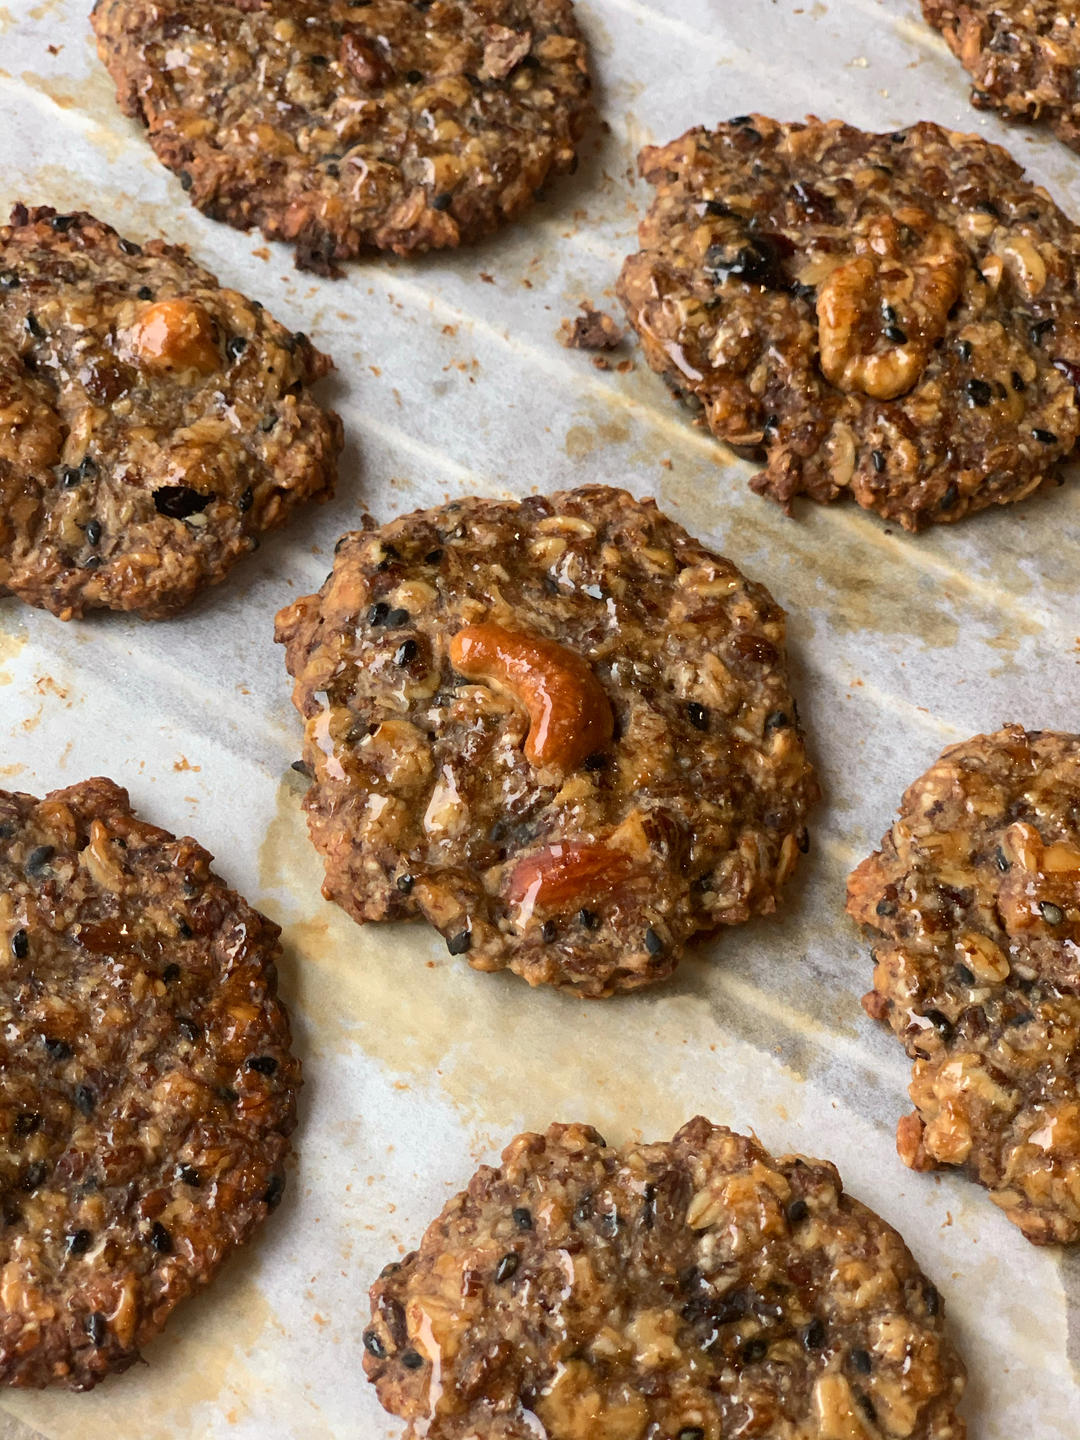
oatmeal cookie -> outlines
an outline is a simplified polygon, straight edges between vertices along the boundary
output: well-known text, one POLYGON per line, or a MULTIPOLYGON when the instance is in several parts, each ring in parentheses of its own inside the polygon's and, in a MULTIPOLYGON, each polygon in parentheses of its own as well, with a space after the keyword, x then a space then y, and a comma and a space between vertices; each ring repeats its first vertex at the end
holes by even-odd
POLYGON ((991 1198, 1036 1244, 1080 1240, 1080 736, 1007 728, 952 747, 904 795, 899 817, 877 851, 850 876, 848 912, 874 935, 874 989, 863 1000, 868 1013, 891 1027, 915 1061, 909 1094, 917 1109, 898 1123, 897 1147, 903 1161, 917 1170, 955 1165, 990 1191, 991 1198))
POLYGON ((0 235, 0 513, 0 589, 67 619, 95 608, 138 611, 146 618, 165 618, 189 603, 199 590, 222 579, 238 559, 257 547, 260 534, 285 522, 298 503, 331 494, 341 442, 341 420, 314 401, 308 387, 331 367, 305 336, 288 332, 257 303, 221 286, 181 249, 154 240, 138 245, 84 212, 65 214, 18 205, 0 235))
POLYGON ((100 55, 115 82, 123 111, 146 124, 155 153, 179 178, 195 204, 213 218, 294 244, 299 266, 326 274, 338 274, 338 262, 375 247, 402 254, 472 241, 519 215, 551 176, 571 169, 590 109, 586 53, 570 0, 368 0, 363 6, 343 0, 98 0, 92 16, 100 55))
POLYGON ((206 1282, 279 1200, 300 1072, 289 1052, 289 1021, 275 994, 279 929, 227 888, 209 869, 211 857, 189 838, 178 839, 133 817, 126 792, 99 777, 45 797, 0 791, 0 1014, 0 1123, 7 1138, 0 1155, 0 1383, 33 1388, 56 1384, 83 1391, 134 1363, 142 1346, 161 1330, 176 1303, 206 1282))
POLYGON ((1064 143, 1080 151, 1080 96, 1075 79, 1080 66, 1080 9, 1075 0, 1062 5, 1061 0, 922 0, 922 11, 928 23, 938 29, 973 78, 972 103, 979 108, 1000 110, 1007 119, 1045 121, 1064 143))
POLYGON ((958 1411, 965 1370, 945 1331, 942 1301, 894 1229, 843 1191, 839 1175, 829 1162, 768 1155, 756 1142, 697 1117, 666 1143, 611 1148, 587 1125, 554 1125, 544 1134, 518 1135, 503 1153, 501 1168, 482 1167, 428 1229, 418 1251, 387 1267, 371 1289, 373 1321, 364 1334, 364 1367, 384 1408, 408 1421, 405 1440, 511 1440, 669 1437, 673 1440, 714 1440, 737 1435, 962 1440, 966 1429, 958 1411))
POLYGON ((325 893, 359 921, 425 917, 479 970, 512 969, 533 984, 553 983, 593 997, 645 985, 671 973, 688 938, 774 909, 779 890, 808 842, 804 819, 816 792, 786 674, 783 613, 767 593, 660 513, 622 491, 593 487, 513 503, 468 499, 344 536, 324 588, 281 612, 277 627, 305 727, 304 759, 314 780, 305 800, 312 837, 326 864, 325 893))
POLYGON ((799 493, 824 503, 850 493, 860 505, 912 530, 1030 495, 1073 448, 1080 426, 1074 382, 1080 380, 1079 231, 1001 148, 924 122, 891 134, 868 134, 837 121, 787 125, 753 114, 642 152, 639 166, 657 195, 640 229, 641 250, 624 263, 618 291, 651 366, 697 407, 717 437, 768 462, 750 485, 787 507, 799 493))

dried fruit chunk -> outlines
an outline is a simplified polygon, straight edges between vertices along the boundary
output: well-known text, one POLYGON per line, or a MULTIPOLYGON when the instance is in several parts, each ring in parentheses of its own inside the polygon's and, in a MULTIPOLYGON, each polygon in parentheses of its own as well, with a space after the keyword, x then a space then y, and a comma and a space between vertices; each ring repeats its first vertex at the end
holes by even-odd
POLYGON ((509 692, 529 715, 529 730, 525 742, 525 755, 534 765, 566 770, 576 767, 589 754, 603 749, 611 739, 613 728, 611 706, 591 667, 580 655, 551 640, 489 622, 462 628, 450 642, 450 659, 455 669, 470 679, 484 680, 509 692))
POLYGON ((0 1180, 4 1222, 0 1235, 0 1384, 85 1390, 132 1365, 180 1301, 209 1281, 232 1250, 247 1239, 281 1197, 301 1067, 290 1053, 289 1021, 275 994, 279 928, 252 909, 209 870, 211 857, 196 844, 136 819, 123 789, 95 778, 45 798, 0 791, 0 1016, 5 1042, 0 1078, 0 1180))
POLYGON ((257 0, 97 0, 92 17, 100 56, 113 78, 121 108, 144 125, 157 157, 177 175, 193 203, 215 219, 295 245, 298 266, 331 276, 340 274, 340 263, 374 247, 403 254, 472 242, 526 211, 540 189, 575 165, 576 148, 591 115, 586 47, 569 0, 257 0))
POLYGON ((326 863, 326 893, 360 921, 423 916, 478 970, 512 969, 532 984, 555 984, 592 997, 653 983, 671 973, 692 936, 772 910, 806 838, 805 818, 816 793, 786 676, 783 614, 764 591, 657 511, 621 491, 598 487, 509 503, 467 499, 342 537, 326 584, 277 617, 298 708, 305 720, 305 763, 314 780, 305 800, 311 834, 326 863))
POLYGON ((617 290, 650 364, 679 396, 700 409, 714 435, 766 466, 750 485, 788 508, 798 494, 823 503, 846 496, 911 530, 954 521, 992 504, 1012 503, 1032 493, 1072 450, 1080 433, 1076 386, 1080 378, 1080 230, 1005 152, 983 140, 924 123, 888 134, 868 134, 838 121, 785 124, 752 114, 641 152, 639 165, 656 196, 639 228, 640 250, 623 264, 617 290))
POLYGON ((916 1061, 909 1093, 917 1111, 898 1122, 897 1147, 903 1161, 918 1170, 953 1164, 989 1189, 993 1200, 1036 1243, 1080 1240, 1080 970, 1080 737, 1011 727, 951 747, 904 795, 899 818, 874 854, 850 876, 848 911, 874 935, 874 989, 863 1001, 869 1013, 890 1026, 916 1061))
POLYGON ((587 1125, 554 1125, 544 1134, 520 1134, 504 1149, 500 1168, 482 1167, 428 1228, 417 1250, 387 1267, 371 1289, 372 1318, 363 1333, 364 1367, 383 1407, 406 1422, 405 1440, 547 1435, 560 1440, 720 1440, 744 1430, 749 1415, 757 1435, 822 1440, 963 1440, 964 1368, 947 1333, 940 1294, 920 1271, 897 1232, 846 1193, 832 1164, 796 1156, 771 1157, 754 1141, 697 1117, 667 1142, 611 1147, 587 1125))
POLYGON ((68 620, 95 609, 132 610, 151 620, 172 616, 257 546, 261 534, 283 524, 306 499, 326 499, 333 487, 342 437, 340 419, 315 401, 310 388, 331 366, 303 335, 290 334, 259 304, 221 286, 182 250, 155 239, 140 246, 89 215, 16 205, 9 225, 0 226, 0 590, 68 620))

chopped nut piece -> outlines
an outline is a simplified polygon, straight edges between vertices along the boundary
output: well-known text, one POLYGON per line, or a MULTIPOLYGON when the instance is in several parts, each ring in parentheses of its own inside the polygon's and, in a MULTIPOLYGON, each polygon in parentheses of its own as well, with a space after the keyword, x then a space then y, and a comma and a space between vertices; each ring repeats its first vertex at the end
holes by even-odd
POLYGON ((131 344, 143 365, 169 370, 193 370, 207 375, 222 366, 215 340, 213 322, 203 306, 189 299, 177 298, 152 304, 140 315, 132 331, 131 344))
POLYGON ((564 347, 591 350, 613 350, 622 343, 624 332, 609 315, 592 307, 587 300, 579 305, 584 314, 570 319, 564 319, 557 333, 558 340, 564 347))

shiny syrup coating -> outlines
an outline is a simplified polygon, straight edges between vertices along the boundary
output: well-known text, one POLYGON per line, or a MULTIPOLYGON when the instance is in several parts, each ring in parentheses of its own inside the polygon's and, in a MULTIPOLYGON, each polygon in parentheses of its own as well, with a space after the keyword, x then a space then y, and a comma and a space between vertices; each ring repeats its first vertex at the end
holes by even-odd
POLYGON ((964 1369, 946 1332, 942 1300, 893 1228, 845 1193, 832 1164, 797 1156, 771 1157, 754 1141, 698 1117, 668 1142, 610 1147, 587 1125, 559 1125, 512 1140, 498 1169, 483 1166, 429 1227, 417 1251, 387 1266, 371 1289, 372 1319, 364 1334, 364 1367, 386 1409, 406 1421, 405 1440, 599 1440, 721 1440, 741 1434, 811 1440, 962 1440, 964 1369))
POLYGON ((909 1092, 916 1110, 899 1121, 896 1144, 903 1160, 918 1170, 954 1166, 989 1190, 991 1199, 1036 1244, 1080 1240, 1080 736, 1012 727, 953 746, 905 792, 898 817, 877 850, 849 878, 848 912, 871 934, 874 948, 874 989, 863 999, 867 1011, 892 1029, 915 1062, 909 1092))
POLYGON ((299 266, 336 275, 339 262, 374 247, 400 253, 452 246, 477 238, 522 213, 549 178, 570 169, 591 108, 585 47, 569 0, 373 0, 361 6, 342 0, 252 0, 98 0, 92 16, 100 55, 111 73, 124 111, 144 122, 158 157, 178 175, 193 202, 211 217, 294 244, 299 266))
POLYGON ((134 1363, 178 1302, 207 1282, 281 1198, 301 1067, 290 1053, 289 1021, 276 995, 277 929, 209 871, 210 856, 196 844, 135 819, 124 790, 99 777, 39 799, 0 791, 0 1208, 0 1384, 86 1388, 134 1363))

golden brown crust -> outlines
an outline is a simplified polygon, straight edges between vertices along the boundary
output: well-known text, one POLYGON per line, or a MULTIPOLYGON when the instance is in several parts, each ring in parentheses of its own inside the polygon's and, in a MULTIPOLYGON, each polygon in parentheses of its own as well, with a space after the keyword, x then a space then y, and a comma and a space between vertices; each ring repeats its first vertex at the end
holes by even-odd
POLYGON ((5 1142, 0 1158, 0 1384, 86 1388, 133 1363, 179 1301, 207 1281, 280 1199, 301 1068, 289 1052, 289 1020, 276 995, 277 928, 213 876, 205 850, 134 818, 124 790, 100 777, 37 799, 0 791, 0 1124, 5 1142))
POLYGON ((1074 2, 1062 4, 1060 0, 921 0, 924 18, 939 31, 975 81, 970 96, 975 107, 997 109, 1009 119, 1047 123, 1063 143, 1080 150, 1080 99, 1075 78, 1080 65, 1080 10, 1074 2))
POLYGON ((610 1148, 589 1126, 561 1125, 511 1141, 497 1170, 484 1166, 427 1230, 418 1251, 387 1267, 371 1291, 373 1319, 364 1336, 364 1366, 385 1408, 407 1421, 406 1440, 532 1440, 543 1433, 554 1440, 641 1439, 712 1440, 742 1434, 860 1440, 875 1436, 923 1440, 962 1440, 966 1429, 958 1411, 965 1371, 945 1331, 941 1300, 893 1229, 845 1193, 832 1165, 795 1156, 773 1159, 757 1143, 698 1117, 667 1143, 610 1148))
POLYGON ((904 795, 899 817, 877 851, 852 872, 847 911, 874 934, 874 989, 864 1002, 869 1013, 891 1027, 915 1061, 910 1093, 917 1110, 898 1124, 897 1145, 902 1159, 916 1170, 952 1164, 989 1189, 994 1202, 1037 1244, 1080 1240, 1080 736, 1007 728, 951 747, 904 795))
POLYGON ((139 246, 84 212, 65 214, 17 206, 0 235, 0 589, 67 619, 95 608, 134 610, 151 619, 172 615, 258 544, 258 535, 285 522, 297 504, 332 493, 342 423, 312 398, 309 388, 331 365, 302 335, 291 335, 256 302, 223 287, 182 250, 155 239, 139 246))
POLYGON ((100 51, 126 112, 143 121, 159 159, 178 173, 193 202, 212 217, 295 244, 300 266, 336 275, 337 263, 373 246, 402 253, 450 246, 475 239, 520 214, 550 177, 570 169, 590 111, 585 47, 569 0, 369 0, 363 7, 336 0, 99 0, 92 14, 100 51))
POLYGON ((657 194, 640 230, 641 251, 624 262, 618 291, 651 366, 697 406, 717 438, 768 462, 751 486, 788 506, 800 493, 822 503, 846 496, 909 529, 953 521, 984 507, 1029 495, 1073 448, 1080 428, 1074 382, 1080 379, 1080 308, 1076 302, 1080 232, 1001 148, 924 123, 884 136, 866 133, 837 121, 787 125, 753 114, 642 152, 640 169, 657 194))
POLYGON ((332 573, 318 595, 302 598, 277 618, 298 709, 306 722, 304 759, 315 780, 305 800, 311 834, 326 863, 325 891, 359 921, 424 916, 480 970, 510 968, 533 984, 552 983, 595 997, 648 984, 671 974, 690 936, 770 911, 806 840, 805 819, 816 793, 786 675, 783 613, 766 592, 647 503, 615 489, 595 487, 513 502, 464 500, 342 537, 332 573), (452 648, 474 626, 488 638, 484 663, 469 681, 452 667, 452 648))

